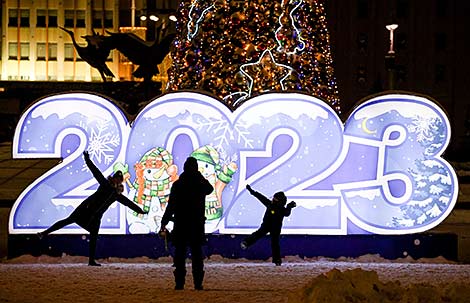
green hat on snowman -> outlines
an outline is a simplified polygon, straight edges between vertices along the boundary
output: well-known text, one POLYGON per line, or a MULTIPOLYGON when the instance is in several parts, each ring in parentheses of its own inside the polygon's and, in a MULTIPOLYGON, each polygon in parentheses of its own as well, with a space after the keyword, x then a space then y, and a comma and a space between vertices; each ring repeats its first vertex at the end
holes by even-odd
POLYGON ((235 171, 232 171, 232 169, 226 169, 222 170, 222 168, 219 163, 220 159, 219 153, 213 146, 209 145, 205 145, 197 149, 191 153, 191 157, 193 157, 200 161, 213 165, 215 167, 215 171, 217 175, 218 179, 225 183, 229 183, 230 182, 235 171))
POLYGON ((215 166, 216 170, 220 170, 219 162, 220 160, 219 154, 217 150, 213 147, 209 145, 204 146, 197 149, 191 153, 191 157, 195 157, 198 161, 202 161, 215 166))

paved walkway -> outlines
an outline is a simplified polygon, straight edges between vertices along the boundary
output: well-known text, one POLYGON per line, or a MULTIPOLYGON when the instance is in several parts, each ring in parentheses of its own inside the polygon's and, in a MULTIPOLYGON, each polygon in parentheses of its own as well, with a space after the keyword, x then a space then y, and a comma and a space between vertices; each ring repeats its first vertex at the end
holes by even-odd
POLYGON ((46 171, 56 165, 61 159, 12 159, 12 146, 11 142, 2 142, 0 145, 0 206, 9 207, 17 198, 25 188, 46 171))

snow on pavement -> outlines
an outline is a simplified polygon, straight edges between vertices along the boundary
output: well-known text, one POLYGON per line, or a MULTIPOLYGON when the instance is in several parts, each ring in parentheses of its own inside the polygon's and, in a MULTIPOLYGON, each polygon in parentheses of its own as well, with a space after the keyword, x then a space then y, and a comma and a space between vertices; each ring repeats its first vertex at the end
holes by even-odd
POLYGON ((407 258, 391 261, 369 254, 356 259, 342 258, 338 259, 314 258, 305 260, 297 257, 286 257, 282 266, 278 267, 267 261, 250 261, 242 259, 227 259, 216 255, 205 261, 206 276, 204 283, 205 291, 193 291, 190 263, 187 267, 188 272, 185 291, 174 291, 172 262, 170 258, 149 259, 145 257, 130 259, 111 258, 106 260, 101 260, 103 267, 88 267, 86 257, 64 256, 60 258, 24 256, 10 260, 3 260, 0 264, 0 302, 168 302, 214 303, 223 302, 310 302, 338 302, 340 296, 346 302, 372 302, 378 298, 384 302, 395 301, 412 302, 413 298, 424 298, 429 302, 440 302, 444 299, 453 302, 470 302, 470 265, 453 263, 442 258, 414 260, 407 258), (397 280, 401 283, 390 283, 397 280))

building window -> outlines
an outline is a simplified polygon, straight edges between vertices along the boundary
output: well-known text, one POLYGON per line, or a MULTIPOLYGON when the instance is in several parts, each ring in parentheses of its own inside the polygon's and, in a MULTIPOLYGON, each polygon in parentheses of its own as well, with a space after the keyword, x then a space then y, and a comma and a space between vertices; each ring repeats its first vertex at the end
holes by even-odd
POLYGON ((78 11, 72 10, 65 10, 64 13, 65 20, 64 23, 64 27, 72 28, 75 26, 74 25, 79 28, 84 28, 85 26, 85 12, 81 10, 76 10, 78 11), (75 24, 76 21, 76 26, 75 24))
POLYGON ((94 11, 93 13, 92 24, 93 28, 113 28, 113 12, 111 11, 94 11))
POLYGON ((29 27, 30 25, 30 14, 29 10, 22 10, 24 9, 20 10, 20 26, 23 27, 29 27))
MULTIPOLYGON (((76 53, 75 47, 74 47, 73 43, 64 43, 64 60, 67 61, 73 61, 74 59, 74 53, 76 53)), ((82 61, 82 60, 78 54, 76 54, 76 61, 82 61)), ((82 46, 84 45, 79 45, 82 46)))
POLYGON ((64 14, 65 19, 64 24, 65 27, 73 28, 74 26, 78 28, 85 28, 85 11, 81 10, 66 10, 65 9, 64 14))
MULTIPOLYGON (((18 43, 14 42, 10 42, 9 45, 9 59, 12 60, 17 60, 18 58, 18 43)), ((29 60, 29 43, 20 43, 20 59, 23 60, 29 60)))
POLYGON ((104 27, 107 28, 113 28, 113 11, 105 11, 104 27))
POLYGON ((9 43, 9 59, 12 60, 17 60, 18 54, 18 44, 16 43, 9 43))
POLYGON ((64 60, 67 61, 73 61, 74 59, 74 51, 75 53, 74 45, 71 43, 65 43, 64 46, 64 60))
POLYGON ((85 11, 83 10, 79 10, 77 11, 76 12, 76 27, 79 28, 84 28, 86 27, 85 18, 85 11))
POLYGON ((39 10, 38 8, 37 13, 37 18, 36 27, 46 27, 46 10, 39 10))
POLYGON ((56 61, 57 59, 57 44, 55 43, 47 43, 49 44, 43 43, 38 43, 37 46, 37 60, 42 61, 46 60, 46 59, 50 61, 56 61), (48 48, 48 51, 46 55, 46 52, 46 48, 48 48))
POLYGON ((9 12, 9 21, 8 26, 11 27, 18 27, 16 26, 24 27, 28 27, 30 26, 29 17, 30 17, 29 10, 23 9, 20 10, 16 9, 9 9, 8 14, 9 12), (18 24, 18 11, 20 15, 20 24, 18 24))
POLYGON ((358 18, 363 19, 364 19, 368 18, 368 0, 357 0, 357 14, 358 18))
POLYGON ((103 18, 103 11, 93 11, 92 26, 94 28, 102 28, 103 26, 102 22, 103 18))
POLYGON ((64 27, 66 27, 73 28, 75 23, 75 15, 74 10, 65 10, 64 13, 64 27))
POLYGON ((17 27, 18 25, 18 10, 16 9, 9 9, 9 19, 8 26, 11 27, 17 27))
POLYGON ((38 9, 37 12, 37 21, 36 26, 39 27, 46 27, 46 25, 49 27, 57 27, 57 10, 50 10, 38 9))

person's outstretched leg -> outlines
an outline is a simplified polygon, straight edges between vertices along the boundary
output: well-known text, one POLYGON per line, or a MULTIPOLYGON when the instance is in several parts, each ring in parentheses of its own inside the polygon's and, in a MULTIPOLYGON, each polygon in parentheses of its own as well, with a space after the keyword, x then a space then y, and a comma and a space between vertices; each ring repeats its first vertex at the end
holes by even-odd
POLYGON ((98 230, 93 230, 90 232, 89 251, 89 261, 88 265, 91 266, 101 266, 100 264, 95 261, 96 246, 98 234, 98 230))
POLYGON ((55 223, 47 229, 41 232, 37 233, 37 234, 40 239, 45 236, 68 225, 74 223, 75 221, 69 217, 66 218, 61 220, 60 220, 55 223))
POLYGON ((242 249, 245 249, 252 245, 257 241, 268 233, 268 229, 263 225, 261 225, 261 227, 243 240, 240 245, 242 249))
POLYGON ((175 243, 175 247, 174 264, 175 268, 174 272, 175 282, 175 290, 183 290, 184 288, 186 272, 185 264, 186 254, 186 245, 183 243, 175 243))
POLYGON ((191 245, 192 265, 192 271, 194 283, 194 288, 197 290, 203 290, 204 268, 203 260, 203 256, 201 244, 195 243, 191 245))
POLYGON ((280 252, 280 230, 275 230, 277 231, 273 231, 270 233, 271 237, 272 260, 272 262, 278 266, 280 266, 282 263, 280 252))

